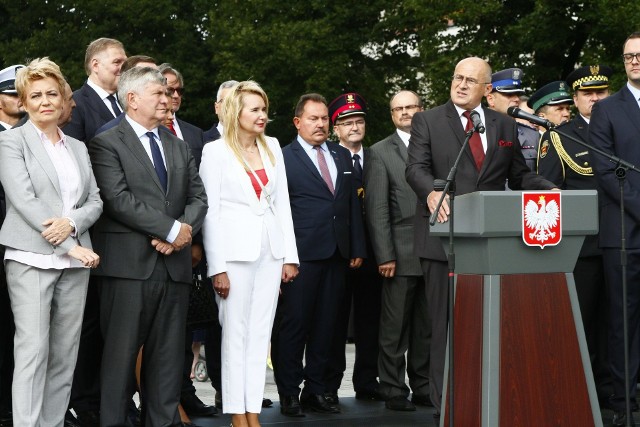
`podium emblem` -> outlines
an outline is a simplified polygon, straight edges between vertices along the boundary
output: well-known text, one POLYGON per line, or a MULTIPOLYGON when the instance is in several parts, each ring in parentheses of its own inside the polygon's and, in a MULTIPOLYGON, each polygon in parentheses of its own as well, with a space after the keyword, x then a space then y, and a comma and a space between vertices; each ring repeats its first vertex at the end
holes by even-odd
POLYGON ((522 192, 522 218, 523 240, 526 245, 531 246, 538 246, 543 249, 546 246, 554 246, 558 244, 562 238, 561 217, 561 192, 522 192))

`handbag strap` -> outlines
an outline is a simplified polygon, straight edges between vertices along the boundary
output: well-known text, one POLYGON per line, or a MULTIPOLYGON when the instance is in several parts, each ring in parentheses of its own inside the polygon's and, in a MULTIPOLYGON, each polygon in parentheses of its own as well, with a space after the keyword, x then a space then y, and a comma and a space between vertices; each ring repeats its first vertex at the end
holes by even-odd
POLYGON ((245 168, 250 171, 255 179, 258 183, 268 203, 270 208, 275 216, 277 216, 275 209, 275 207, 272 200, 271 195, 266 188, 253 169, 246 161, 247 160, 242 157, 244 164, 245 168))

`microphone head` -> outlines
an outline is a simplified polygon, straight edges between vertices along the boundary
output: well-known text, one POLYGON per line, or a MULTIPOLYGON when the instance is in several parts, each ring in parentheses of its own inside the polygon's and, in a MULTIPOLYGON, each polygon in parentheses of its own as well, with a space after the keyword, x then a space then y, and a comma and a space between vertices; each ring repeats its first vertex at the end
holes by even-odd
POLYGON ((518 107, 512 106, 510 107, 508 107, 507 112, 508 115, 513 117, 517 117, 518 113, 520 109, 518 107))

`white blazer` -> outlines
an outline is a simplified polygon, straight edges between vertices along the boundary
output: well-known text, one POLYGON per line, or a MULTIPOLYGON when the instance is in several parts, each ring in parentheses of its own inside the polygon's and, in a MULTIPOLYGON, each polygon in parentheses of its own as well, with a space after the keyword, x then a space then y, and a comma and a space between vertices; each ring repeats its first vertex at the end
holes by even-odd
POLYGON ((272 255, 277 259, 283 259, 284 263, 299 264, 291 214, 286 173, 281 148, 276 138, 266 137, 267 143, 276 160, 275 167, 266 152, 258 145, 268 182, 265 187, 270 196, 275 209, 275 215, 268 202, 264 190, 259 200, 247 172, 224 141, 220 139, 206 144, 203 149, 200 174, 206 190, 209 207, 203 226, 203 240, 208 266, 208 277, 227 271, 226 261, 255 261, 260 253, 263 225, 267 228, 272 255))

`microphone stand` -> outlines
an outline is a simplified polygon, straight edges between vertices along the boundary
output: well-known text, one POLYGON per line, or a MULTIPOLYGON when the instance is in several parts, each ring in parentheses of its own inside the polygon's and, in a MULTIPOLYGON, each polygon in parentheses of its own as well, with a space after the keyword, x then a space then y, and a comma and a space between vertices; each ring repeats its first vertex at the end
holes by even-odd
POLYGON ((449 230, 448 234, 449 244, 449 252, 447 256, 448 266, 448 338, 449 346, 448 361, 449 365, 448 378, 448 385, 449 407, 448 411, 450 427, 454 427, 454 331, 455 265, 454 238, 454 213, 455 181, 458 165, 471 137, 476 130, 475 127, 465 133, 465 140, 451 169, 445 181, 438 179, 434 180, 434 191, 443 191, 436 207, 430 217, 429 223, 432 227, 437 220, 439 210, 442 205, 447 194, 449 195, 449 230))
POLYGON ((580 140, 554 127, 548 127, 549 132, 555 132, 562 137, 575 142, 598 154, 602 155, 612 162, 616 164, 615 173, 619 183, 620 196, 621 242, 620 251, 622 286, 623 324, 624 344, 625 396, 626 422, 626 427, 631 427, 631 411, 629 387, 630 386, 629 369, 629 348, 627 302, 627 257, 624 218, 624 183, 628 169, 639 173, 640 171, 636 166, 616 156, 610 154, 590 144, 580 140))

